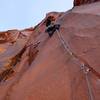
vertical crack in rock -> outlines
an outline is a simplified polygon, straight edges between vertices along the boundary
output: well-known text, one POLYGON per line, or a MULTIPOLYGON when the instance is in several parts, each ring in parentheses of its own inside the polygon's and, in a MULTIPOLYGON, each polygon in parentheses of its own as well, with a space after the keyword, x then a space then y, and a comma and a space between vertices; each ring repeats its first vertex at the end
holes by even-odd
MULTIPOLYGON (((4 99, 2 100, 10 100, 10 97, 13 91, 13 87, 18 84, 20 80, 29 67, 28 65, 27 68, 22 68, 19 74, 16 75, 14 82, 11 83, 6 93, 5 94, 4 99)), ((21 67, 25 65, 25 61, 26 63, 28 61, 28 57, 24 58, 23 60, 19 65, 19 67, 21 67)))
POLYGON ((39 51, 37 48, 40 42, 34 45, 31 45, 29 49, 29 54, 28 52, 29 58, 29 64, 30 66, 32 62, 33 62, 37 55, 39 51))
POLYGON ((5 96, 4 99, 5 100, 10 100, 10 96, 13 91, 13 87, 17 84, 18 84, 21 78, 28 69, 31 64, 35 59, 39 51, 37 48, 40 42, 39 42, 34 45, 32 45, 32 44, 24 47, 19 54, 18 54, 13 58, 15 59, 14 62, 15 62, 14 65, 17 64, 17 60, 20 60, 23 54, 26 50, 29 46, 29 48, 28 57, 24 58, 22 62, 21 60, 19 67, 23 66, 25 63, 26 62, 28 61, 29 62, 29 66, 26 68, 22 68, 16 80, 10 85, 8 90, 6 91, 8 91, 5 96), (16 58, 17 58, 17 59, 16 60, 16 58))
POLYGON ((14 68, 18 62, 20 62, 22 56, 26 49, 26 45, 17 55, 12 58, 11 58, 9 63, 6 67, 8 68, 6 69, 2 72, 0 74, 0 82, 7 80, 14 72, 14 68))
POLYGON ((10 68, 5 70, 1 73, 0 74, 0 82, 7 80, 14 72, 13 68, 10 68))

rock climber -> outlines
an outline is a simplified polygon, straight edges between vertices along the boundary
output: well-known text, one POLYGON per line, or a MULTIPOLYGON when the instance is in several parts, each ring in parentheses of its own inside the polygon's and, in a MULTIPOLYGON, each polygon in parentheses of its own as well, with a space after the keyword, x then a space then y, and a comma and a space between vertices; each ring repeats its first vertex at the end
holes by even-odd
POLYGON ((47 27, 45 31, 46 32, 48 33, 49 37, 51 37, 57 29, 58 31, 60 27, 60 24, 55 24, 55 17, 53 16, 49 16, 46 21, 45 24, 46 22, 46 27, 47 27))

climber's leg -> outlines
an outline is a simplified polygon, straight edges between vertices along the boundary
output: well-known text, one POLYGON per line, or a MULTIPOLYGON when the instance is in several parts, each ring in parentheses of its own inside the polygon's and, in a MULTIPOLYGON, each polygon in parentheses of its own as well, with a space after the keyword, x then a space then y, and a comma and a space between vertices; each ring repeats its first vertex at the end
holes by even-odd
POLYGON ((51 31, 48 32, 49 37, 51 37, 53 34, 53 32, 51 31))

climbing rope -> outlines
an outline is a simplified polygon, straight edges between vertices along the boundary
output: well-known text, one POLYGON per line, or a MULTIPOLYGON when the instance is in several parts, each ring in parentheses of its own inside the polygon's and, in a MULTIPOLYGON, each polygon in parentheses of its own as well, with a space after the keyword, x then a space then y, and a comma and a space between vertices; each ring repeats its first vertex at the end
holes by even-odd
POLYGON ((85 75, 85 77, 87 84, 89 95, 89 100, 94 100, 94 95, 93 94, 91 85, 89 75, 88 75, 90 71, 90 69, 89 68, 85 68, 87 67, 83 64, 80 66, 83 71, 83 72, 85 75))
POLYGON ((78 60, 80 64, 80 68, 81 68, 85 76, 88 89, 89 95, 89 100, 94 100, 94 97, 93 92, 91 86, 91 85, 88 74, 90 72, 90 68, 87 68, 89 67, 85 65, 84 62, 85 61, 79 61, 81 60, 77 57, 76 56, 71 50, 69 47, 68 43, 66 42, 65 41, 61 34, 60 34, 59 30, 56 30, 58 36, 61 42, 65 49, 70 55, 78 60))

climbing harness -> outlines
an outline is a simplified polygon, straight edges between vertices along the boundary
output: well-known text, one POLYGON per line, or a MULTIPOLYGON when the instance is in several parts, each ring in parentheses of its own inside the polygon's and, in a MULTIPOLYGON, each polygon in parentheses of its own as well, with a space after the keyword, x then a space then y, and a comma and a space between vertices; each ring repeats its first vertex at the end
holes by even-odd
POLYGON ((90 65, 86 63, 86 65, 84 61, 81 60, 83 59, 77 58, 79 57, 75 55, 71 50, 67 42, 65 42, 65 41, 62 35, 61 35, 59 30, 56 30, 57 34, 59 38, 59 39, 67 52, 73 57, 78 60, 79 64, 80 62, 80 67, 83 72, 85 76, 86 81, 88 89, 89 96, 89 100, 94 100, 94 97, 92 89, 91 84, 89 77, 89 75, 88 75, 90 71, 93 72, 100 80, 100 74, 93 69, 93 68, 89 66, 90 65))

